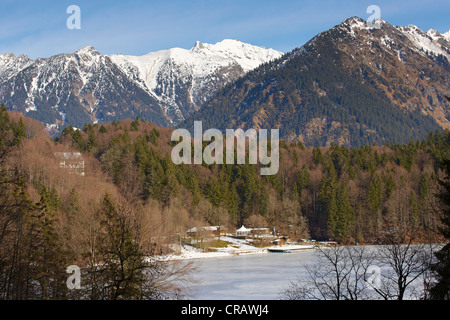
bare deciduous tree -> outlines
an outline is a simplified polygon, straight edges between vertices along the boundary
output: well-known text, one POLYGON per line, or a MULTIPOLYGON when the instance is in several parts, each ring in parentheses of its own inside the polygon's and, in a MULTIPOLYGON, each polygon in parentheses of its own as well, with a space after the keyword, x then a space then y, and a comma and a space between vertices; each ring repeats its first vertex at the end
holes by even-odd
POLYGON ((189 281, 188 276, 193 267, 192 264, 171 262, 161 259, 161 255, 168 252, 161 242, 163 235, 154 233, 146 218, 144 212, 140 211, 124 200, 112 199, 110 195, 105 196, 95 215, 95 219, 90 224, 94 232, 90 233, 85 246, 87 263, 84 267, 84 298, 100 300, 135 299, 159 299, 180 297, 184 284, 189 281))
POLYGON ((380 274, 381 285, 373 289, 384 299, 389 299, 402 300, 406 298, 408 292, 408 298, 423 298, 426 293, 426 289, 430 267, 434 257, 433 253, 436 249, 436 246, 429 243, 415 245, 412 238, 407 239, 405 233, 393 232, 384 236, 384 245, 378 247, 376 254, 376 264, 379 265, 382 271, 380 274))
POLYGON ((368 298, 366 279, 366 273, 374 258, 371 252, 365 246, 353 247, 317 247, 318 259, 313 265, 306 265, 307 279, 299 279, 295 282, 291 282, 290 287, 281 293, 281 298, 291 300, 359 300, 368 298))
POLYGON ((296 281, 291 282, 290 286, 281 293, 281 299, 298 300, 310 299, 319 300, 350 300, 373 299, 397 300, 410 299, 424 299, 430 282, 430 266, 434 257, 433 252, 437 248, 430 244, 414 244, 410 241, 405 243, 405 239, 393 234, 386 237, 384 245, 376 246, 332 247, 319 247, 317 259, 312 265, 306 265, 306 279, 300 278, 296 281), (374 285, 370 279, 375 276, 378 280, 374 285), (377 270, 377 274, 372 274, 373 267, 377 270))

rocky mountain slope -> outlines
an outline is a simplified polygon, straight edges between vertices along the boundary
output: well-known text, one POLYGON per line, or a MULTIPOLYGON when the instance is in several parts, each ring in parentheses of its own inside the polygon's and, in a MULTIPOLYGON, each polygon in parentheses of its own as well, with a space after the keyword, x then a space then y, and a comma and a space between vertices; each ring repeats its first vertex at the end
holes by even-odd
POLYGON ((131 78, 141 85, 143 89, 158 99, 169 119, 177 123, 182 120, 201 104, 206 102, 216 91, 229 83, 233 82, 243 75, 261 64, 280 57, 282 53, 278 51, 243 43, 239 41, 227 39, 213 45, 197 42, 191 50, 176 48, 154 52, 141 56, 112 55, 111 59, 131 78))
POLYGON ((234 40, 225 40, 214 45, 198 43, 190 50, 177 48, 148 54, 140 57, 120 55, 104 56, 90 46, 81 49, 71 54, 61 54, 47 58, 32 60, 23 55, 17 57, 10 53, 0 54, 0 101, 13 111, 17 111, 46 123, 48 127, 59 128, 68 124, 79 127, 86 123, 91 123, 139 117, 166 126, 178 123, 191 113, 201 103, 205 102, 216 91, 228 83, 235 80, 260 64, 281 56, 281 52, 254 46, 234 40))
POLYGON ((414 26, 396 27, 382 20, 380 29, 369 28, 365 21, 357 17, 352 17, 340 24, 316 36, 303 46, 274 61, 261 66, 220 91, 193 116, 180 126, 191 128, 193 119, 206 121, 204 126, 223 129, 228 128, 279 128, 281 137, 294 141, 298 140, 311 145, 327 145, 333 142, 347 145, 401 143, 414 139, 422 138, 431 130, 450 127, 450 104, 445 97, 450 95, 450 31, 442 34, 434 30, 425 32, 414 26))

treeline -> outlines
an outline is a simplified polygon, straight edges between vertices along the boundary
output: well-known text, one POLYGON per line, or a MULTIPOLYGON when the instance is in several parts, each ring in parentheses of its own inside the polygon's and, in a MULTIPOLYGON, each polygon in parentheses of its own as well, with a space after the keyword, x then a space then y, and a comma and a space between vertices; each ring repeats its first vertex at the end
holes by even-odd
POLYGON ((440 223, 435 205, 438 188, 437 179, 443 175, 439 165, 450 153, 450 132, 431 132, 423 141, 412 141, 405 145, 364 146, 356 148, 334 145, 325 148, 307 147, 300 143, 280 143, 280 171, 274 176, 261 176, 258 165, 173 165, 170 156, 170 152, 175 143, 170 141, 171 130, 154 126, 138 119, 108 124, 86 125, 82 131, 66 129, 58 142, 70 142, 81 151, 90 152, 99 162, 104 172, 108 174, 124 195, 145 203, 156 202, 164 210, 173 211, 174 203, 183 207, 179 230, 201 224, 224 225, 238 227, 243 224, 258 227, 270 227, 295 239, 312 238, 320 240, 332 239, 342 243, 377 243, 384 232, 400 229, 425 237, 436 231, 440 223))

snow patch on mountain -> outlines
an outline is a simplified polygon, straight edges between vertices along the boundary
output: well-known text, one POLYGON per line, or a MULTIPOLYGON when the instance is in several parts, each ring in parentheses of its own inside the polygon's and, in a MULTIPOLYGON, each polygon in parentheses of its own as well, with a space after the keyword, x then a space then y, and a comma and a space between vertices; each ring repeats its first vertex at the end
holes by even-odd
POLYGON ((366 31, 371 30, 382 28, 383 24, 387 23, 386 22, 380 18, 379 18, 375 20, 370 23, 367 21, 355 16, 350 18, 346 20, 341 24, 336 27, 342 28, 340 29, 345 28, 349 31, 350 35, 354 37, 358 36, 359 32, 359 31, 364 30, 366 31))
POLYGON ((180 122, 188 114, 214 94, 217 90, 265 62, 280 57, 283 53, 275 50, 249 45, 236 40, 224 40, 213 45, 197 42, 191 50, 176 48, 154 52, 141 56, 133 56, 117 54, 110 56, 101 54, 92 46, 87 46, 69 54, 60 54, 47 58, 40 58, 33 60, 24 55, 16 56, 11 53, 0 53, 0 101, 5 101, 7 107, 18 112, 31 113, 48 124, 55 124, 69 122, 73 125, 82 125, 82 122, 99 121, 110 118, 114 114, 131 114, 130 107, 139 109, 161 125, 180 122))
POLYGON ((430 54, 439 55, 443 55, 450 60, 450 46, 447 38, 434 29, 431 29, 426 33, 418 27, 414 25, 409 25, 406 27, 398 27, 399 30, 409 38, 409 39, 419 51, 424 51, 430 54), (444 41, 446 43, 442 43, 438 40, 444 41))
POLYGON ((198 95, 204 90, 205 78, 213 76, 220 70, 235 65, 241 67, 244 73, 254 69, 261 64, 280 57, 284 54, 275 50, 251 45, 235 40, 226 39, 215 44, 202 43, 198 41, 192 49, 175 48, 153 52, 140 56, 134 56, 118 54, 109 57, 128 75, 154 96, 160 100, 168 99, 167 103, 175 104, 178 89, 176 84, 190 86, 191 102, 195 104, 200 100, 198 95))
POLYGON ((32 60, 28 56, 24 55, 20 55, 16 57, 13 53, 4 53, 0 55, 0 80, 6 80, 12 77, 31 64, 32 60))
POLYGON ((444 37, 447 41, 450 41, 450 30, 449 30, 441 35, 444 37))

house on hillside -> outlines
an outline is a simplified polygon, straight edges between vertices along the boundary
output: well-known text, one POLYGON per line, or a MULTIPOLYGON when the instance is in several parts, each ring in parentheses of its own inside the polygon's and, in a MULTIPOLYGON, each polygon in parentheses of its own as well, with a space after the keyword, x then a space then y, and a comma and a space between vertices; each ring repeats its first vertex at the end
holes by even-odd
POLYGON ((272 241, 273 244, 276 245, 284 245, 291 240, 290 239, 288 236, 282 236, 272 241))
POLYGON ((66 170, 69 174, 73 174, 81 176, 85 176, 85 163, 80 152, 55 152, 54 154, 55 158, 59 161, 59 167, 62 169, 66 170))
POLYGON ((194 238, 209 238, 221 236, 225 236, 227 231, 226 227, 222 226, 204 226, 200 227, 195 227, 191 228, 186 231, 187 235, 194 238))
POLYGON ((269 235, 271 232, 272 231, 268 228, 252 228, 251 231, 252 235, 255 236, 260 236, 269 235))

